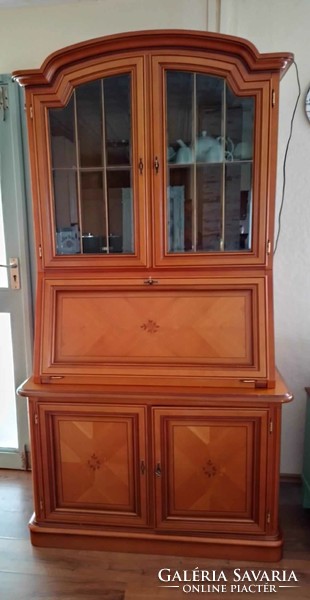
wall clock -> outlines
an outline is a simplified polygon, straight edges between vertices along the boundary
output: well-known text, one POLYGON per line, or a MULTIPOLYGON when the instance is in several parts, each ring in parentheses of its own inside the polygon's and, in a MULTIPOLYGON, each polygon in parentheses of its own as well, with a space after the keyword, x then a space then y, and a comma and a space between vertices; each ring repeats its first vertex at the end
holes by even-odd
POLYGON ((310 88, 309 88, 306 94, 305 103, 305 109, 306 115, 309 121, 310 121, 310 88))

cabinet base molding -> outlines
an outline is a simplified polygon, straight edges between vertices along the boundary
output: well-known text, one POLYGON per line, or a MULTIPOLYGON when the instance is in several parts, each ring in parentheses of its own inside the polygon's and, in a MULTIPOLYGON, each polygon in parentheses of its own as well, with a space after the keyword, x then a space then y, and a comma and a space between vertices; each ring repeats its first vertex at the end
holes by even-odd
POLYGON ((238 560, 244 560, 246 555, 248 561, 261 561, 275 562, 281 560, 282 556, 283 539, 280 533, 277 538, 261 539, 249 539, 200 537, 176 535, 162 535, 148 533, 120 532, 89 529, 40 526, 36 522, 34 513, 29 523, 31 541, 34 546, 41 547, 49 547, 69 549, 82 549, 112 552, 141 553, 196 557, 238 560))

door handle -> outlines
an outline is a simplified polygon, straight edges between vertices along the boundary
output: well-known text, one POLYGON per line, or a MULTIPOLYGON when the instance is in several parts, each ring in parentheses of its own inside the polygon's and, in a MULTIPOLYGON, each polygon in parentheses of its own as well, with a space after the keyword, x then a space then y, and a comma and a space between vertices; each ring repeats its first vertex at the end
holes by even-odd
POLYGON ((155 474, 157 477, 161 477, 162 474, 160 462, 159 464, 158 462, 155 470, 155 474))
POLYGON ((8 96, 7 87, 5 86, 1 86, 0 84, 0 114, 2 114, 2 121, 4 122, 6 119, 6 111, 7 111, 9 107, 8 102, 8 96))
POLYGON ((144 475, 146 471, 146 466, 144 460, 142 460, 140 464, 140 471, 142 475, 144 475))
POLYGON ((17 257, 14 257, 9 259, 9 264, 0 264, 0 268, 5 268, 10 269, 10 288, 16 290, 20 289, 20 278, 19 261, 17 257))

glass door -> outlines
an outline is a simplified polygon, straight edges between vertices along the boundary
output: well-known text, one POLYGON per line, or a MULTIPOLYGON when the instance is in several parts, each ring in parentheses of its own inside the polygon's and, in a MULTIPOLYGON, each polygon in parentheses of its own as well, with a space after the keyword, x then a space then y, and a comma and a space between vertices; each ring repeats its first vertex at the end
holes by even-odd
POLYGON ((31 372, 31 346, 32 334, 31 327, 32 319, 26 223, 26 211, 24 187, 24 174, 22 160, 21 127, 21 119, 17 84, 12 83, 8 76, 0 76, 0 265, 0 373, 1 389, 0 412, 0 468, 26 469, 28 462, 28 441, 27 408, 25 400, 17 396, 16 389, 31 372))
POLYGON ((50 146, 50 165, 53 199, 52 209, 54 256, 76 260, 83 256, 89 262, 105 257, 104 264, 117 265, 138 264, 137 258, 141 258, 144 264, 146 248, 145 203, 144 114, 142 77, 143 73, 138 64, 134 70, 105 76, 76 86, 66 107, 48 108, 48 122, 50 146))
POLYGON ((268 235, 267 209, 271 191, 269 185, 270 154, 268 150, 268 124, 271 117, 270 91, 265 81, 244 80, 223 61, 220 69, 216 69, 213 63, 198 57, 152 56, 153 172, 153 212, 155 219, 155 265, 176 267, 189 266, 226 266, 265 265, 268 235))
POLYGON ((252 228, 252 181, 254 102, 252 97, 237 97, 223 78, 197 73, 177 71, 166 71, 166 128, 167 150, 166 168, 167 172, 167 213, 166 248, 168 253, 242 252, 251 250, 252 228))

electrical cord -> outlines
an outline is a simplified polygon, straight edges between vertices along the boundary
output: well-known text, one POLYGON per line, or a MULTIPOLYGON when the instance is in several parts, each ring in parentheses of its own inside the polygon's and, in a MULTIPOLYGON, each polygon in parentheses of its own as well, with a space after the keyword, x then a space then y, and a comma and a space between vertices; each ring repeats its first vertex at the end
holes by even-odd
POLYGON ((282 193, 280 207, 278 215, 278 229, 275 243, 274 248, 274 256, 277 250, 279 238, 281 230, 281 220, 284 202, 285 195, 286 181, 286 165, 289 147, 292 136, 293 130, 293 126, 296 112, 298 103, 301 95, 301 88, 298 69, 297 64, 294 59, 293 63, 295 67, 296 71, 296 75, 298 87, 298 93, 294 108, 291 119, 290 127, 290 131, 288 139, 284 156, 283 165, 283 178, 282 193))

